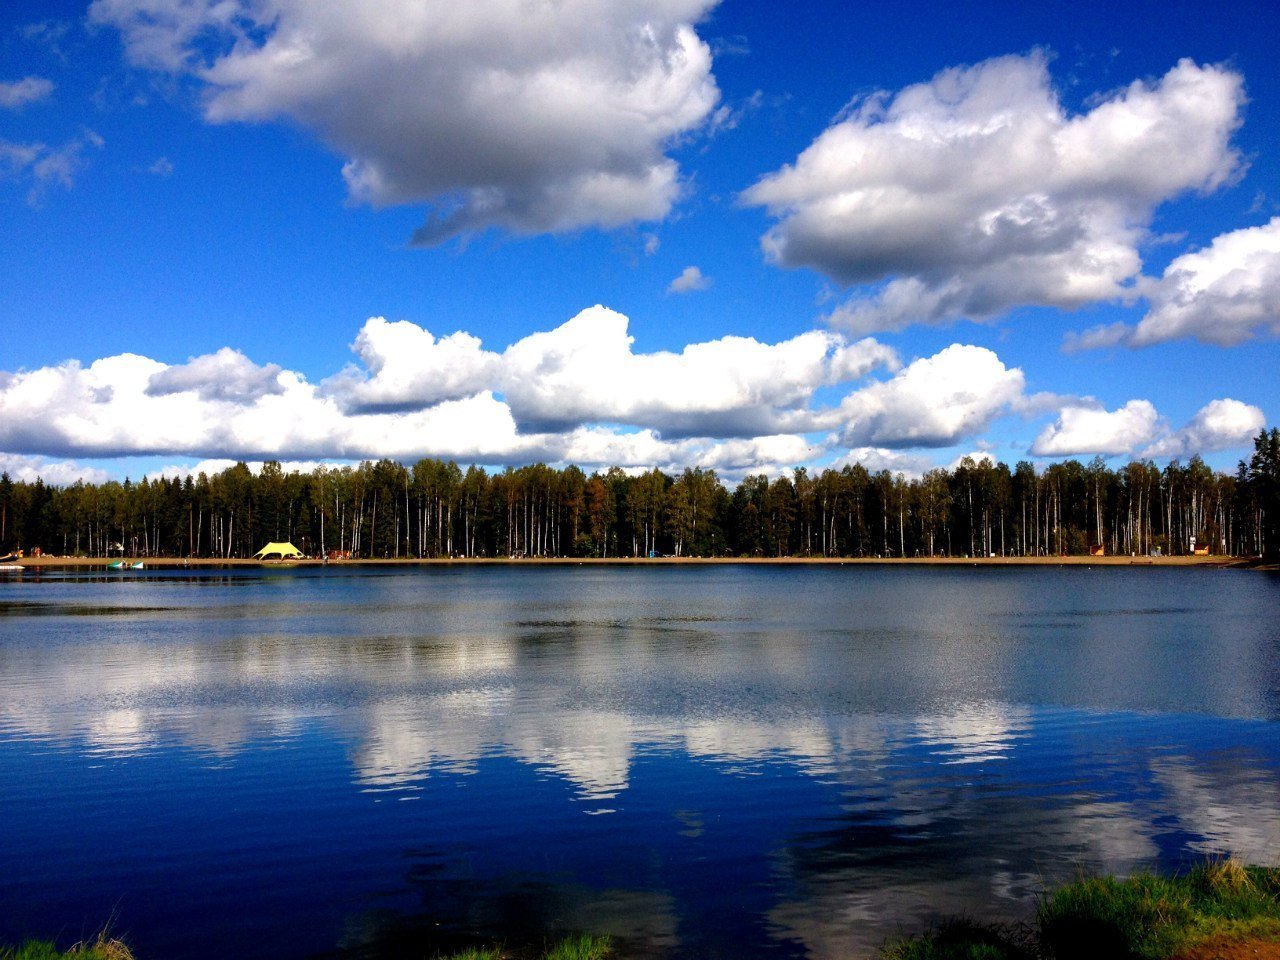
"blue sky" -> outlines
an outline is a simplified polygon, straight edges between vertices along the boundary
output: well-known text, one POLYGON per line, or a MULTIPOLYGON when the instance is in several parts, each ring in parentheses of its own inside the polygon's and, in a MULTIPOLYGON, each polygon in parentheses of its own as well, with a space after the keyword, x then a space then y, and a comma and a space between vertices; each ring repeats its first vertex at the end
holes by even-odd
POLYGON ((1202 455, 1230 469, 1259 425, 1276 423, 1280 258, 1280 74, 1273 61, 1280 14, 1264 3, 786 5, 704 0, 535 4, 482 0, 458 15, 430 0, 385 0, 344 15, 298 1, 102 0, 94 4, 9 1, 0 15, 0 463, 17 475, 121 475, 230 458, 308 461, 440 455, 495 464, 540 459, 647 466, 700 463, 728 474, 858 460, 912 472, 982 449, 1001 459, 1202 455), (410 243, 432 210, 451 215, 427 247, 410 243), (679 293, 670 284, 692 266, 704 280, 679 293), (433 336, 366 320, 406 321, 433 336), (98 363, 128 353, 146 361, 98 363))

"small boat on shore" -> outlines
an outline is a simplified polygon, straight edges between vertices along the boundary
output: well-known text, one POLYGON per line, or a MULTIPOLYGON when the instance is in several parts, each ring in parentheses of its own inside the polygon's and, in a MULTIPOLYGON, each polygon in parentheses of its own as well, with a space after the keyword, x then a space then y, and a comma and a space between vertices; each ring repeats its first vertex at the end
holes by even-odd
POLYGON ((125 564, 123 560, 108 563, 106 569, 111 570, 120 570, 125 569, 125 564))
POLYGON ((21 554, 17 552, 12 552, 0 557, 0 565, 6 565, 17 566, 19 565, 15 562, 21 558, 21 554))
POLYGON ((144 569, 144 563, 142 560, 130 565, 129 569, 144 569))

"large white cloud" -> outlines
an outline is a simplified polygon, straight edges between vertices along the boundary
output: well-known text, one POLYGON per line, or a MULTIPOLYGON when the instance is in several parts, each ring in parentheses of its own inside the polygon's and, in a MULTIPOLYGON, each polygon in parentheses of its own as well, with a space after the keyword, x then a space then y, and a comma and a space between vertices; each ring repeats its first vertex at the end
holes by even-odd
POLYGON ((364 366, 353 366, 318 385, 276 364, 258 365, 230 347, 174 366, 133 354, 0 374, 0 450, 48 456, 170 455, 203 458, 314 460, 438 456, 488 463, 558 461, 629 466, 703 466, 730 471, 787 466, 819 457, 824 449, 801 434, 834 412, 812 407, 815 390, 860 379, 876 367, 898 368, 896 353, 872 340, 850 343, 838 334, 816 330, 774 345, 738 337, 691 345, 680 353, 634 353, 626 316, 594 306, 553 330, 529 335, 500 353, 484 350, 479 340, 461 331, 439 339, 414 324, 370 318, 352 345, 364 366))
MULTIPOLYGON (((196 377, 183 388, 156 394, 149 385, 176 369, 146 357, 127 354, 96 361, 86 367, 75 361, 0 377, 0 450, 63 456, 117 456, 147 454, 183 454, 245 458, 357 458, 365 456, 417 457, 429 452, 465 459, 538 459, 546 456, 545 438, 519 435, 508 408, 488 392, 405 414, 351 415, 293 371, 276 374, 277 392, 263 392, 250 400, 196 377)), ((218 366, 199 357, 185 368, 218 366)), ((231 367, 233 379, 241 371, 231 367)))
POLYGON ((1160 421, 1156 408, 1148 400, 1136 399, 1113 411, 1108 411, 1101 407, 1081 405, 1064 407, 1056 421, 1045 427, 1032 445, 1031 452, 1037 456, 1067 456, 1085 454, 1119 455, 1131 452, 1151 442, 1159 431, 1160 421))
POLYGON ((495 382, 498 372, 498 356, 483 349, 480 340, 462 331, 438 338, 415 324, 405 321, 390 322, 380 316, 367 320, 351 347, 365 368, 351 366, 325 383, 326 388, 354 412, 366 412, 420 409, 448 400, 462 399, 487 389, 495 382))
POLYGON ((1248 445, 1251 439, 1267 422, 1260 408, 1229 398, 1214 400, 1202 407, 1182 429, 1173 431, 1148 400, 1135 398, 1114 411, 1082 401, 1063 407, 1057 419, 1043 429, 1032 445, 1031 452, 1037 456, 1066 456, 1100 454, 1106 456, 1139 453, 1147 457, 1176 457, 1207 453, 1248 445))
MULTIPOLYGON (((181 461, 278 460, 310 464, 386 457, 405 461, 430 456, 487 464, 546 462, 645 469, 712 468, 731 478, 758 471, 776 474, 847 450, 837 465, 855 459, 916 475, 932 465, 925 456, 900 454, 974 441, 1001 416, 1041 417, 1051 400, 1060 415, 1036 440, 1037 455, 1144 451, 1144 455, 1169 456, 1244 446, 1265 420, 1260 409, 1231 399, 1209 403, 1182 431, 1172 432, 1144 399, 1109 413, 1091 401, 1025 392, 1025 374, 986 348, 956 343, 902 367, 894 351, 870 338, 854 342, 828 330, 810 331, 774 344, 736 336, 687 345, 679 352, 635 352, 624 315, 596 305, 550 330, 532 333, 497 353, 463 331, 439 338, 412 323, 370 318, 352 345, 361 362, 317 384, 275 363, 257 364, 230 347, 174 365, 132 354, 0 374, 0 450, 25 466, 52 458, 164 456, 170 465, 152 473, 169 476, 191 472, 181 461)), ((78 466, 58 466, 58 476, 73 476, 78 466)))
POLYGON ((849 446, 891 448, 948 446, 976 434, 1022 399, 1026 380, 1020 368, 1008 369, 994 352, 977 346, 953 344, 932 357, 917 359, 893 378, 859 389, 841 401, 838 417, 844 424, 840 439, 849 446))
POLYGON ((502 359, 502 390, 518 422, 557 430, 574 423, 604 421, 656 427, 666 436, 753 436, 814 428, 808 403, 816 389, 858 379, 880 366, 897 367, 895 351, 868 338, 851 344, 837 334, 813 330, 774 345, 734 336, 686 346, 682 352, 634 353, 626 316, 599 306, 585 310, 555 329, 530 335, 507 348, 502 359))
POLYGON ((349 159, 342 171, 352 197, 377 205, 430 202, 434 209, 414 238, 423 244, 494 226, 528 234, 664 218, 681 189, 677 165, 663 151, 676 139, 703 124, 719 99, 708 48, 693 28, 717 0, 469 0, 381 0, 352 5, 296 0, 94 0, 91 19, 120 28, 131 61, 145 67, 192 74, 206 85, 205 116, 212 122, 290 119, 308 128, 349 159))
POLYGON ((201 399, 251 402, 265 395, 283 393, 285 388, 280 379, 282 368, 275 364, 259 366, 238 351, 225 347, 212 354, 191 358, 186 364, 167 367, 151 375, 148 379, 145 393, 150 396, 165 396, 194 391, 201 399))
POLYGON ((743 194, 747 203, 766 207, 779 221, 761 241, 769 259, 785 266, 810 266, 845 284, 879 286, 850 300, 832 313, 831 322, 859 333, 964 317, 988 319, 1023 303, 1070 308, 1123 295, 1142 266, 1138 250, 1155 206, 1188 189, 1211 190, 1229 179, 1241 165, 1229 142, 1244 101, 1241 76, 1227 69, 1181 61, 1155 84, 1137 81, 1074 117, 1063 107, 1051 83, 1044 54, 1031 53, 943 71, 927 83, 865 98, 822 134, 791 164, 765 177, 743 194))
POLYGON ((1205 453, 1237 447, 1246 447, 1266 424, 1266 418, 1260 408, 1229 398, 1212 401, 1199 410, 1188 424, 1180 430, 1158 440, 1143 453, 1147 456, 1174 457, 1205 453))
POLYGON ((1147 289, 1151 309, 1133 331, 1130 343, 1137 347, 1187 336, 1225 346, 1241 343, 1259 332, 1280 335, 1280 216, 1265 225, 1226 233, 1215 238, 1209 247, 1177 257, 1170 263, 1160 280, 1147 289))
POLYGON ((479 339, 462 331, 438 338, 412 322, 369 318, 352 346, 363 365, 352 365, 322 384, 324 392, 337 399, 348 413, 407 412, 491 390, 501 395, 522 429, 561 431, 582 423, 607 422, 657 430, 666 438, 699 435, 743 437, 803 429, 815 422, 809 404, 817 389, 855 381, 878 367, 898 369, 896 352, 870 338, 851 343, 839 334, 815 330, 773 345, 738 336, 687 345, 681 352, 635 353, 627 316, 600 306, 588 308, 555 329, 526 335, 501 353, 485 349, 479 339))

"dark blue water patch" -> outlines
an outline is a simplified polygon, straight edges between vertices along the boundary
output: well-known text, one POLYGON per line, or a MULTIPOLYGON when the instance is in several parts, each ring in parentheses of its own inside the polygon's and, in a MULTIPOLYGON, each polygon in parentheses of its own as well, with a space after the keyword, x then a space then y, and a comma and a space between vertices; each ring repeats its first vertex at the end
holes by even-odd
MULTIPOLYGON (((249 747, 225 763, 168 751, 85 764, 49 749, 5 750, 0 776, 23 774, 27 790, 12 797, 27 813, 9 824, 13 841, 3 855, 7 890, 3 937, 62 930, 70 920, 90 929, 110 916, 143 956, 305 956, 326 950, 361 926, 368 946, 413 929, 423 950, 451 939, 536 939, 565 930, 576 909, 589 919, 598 901, 614 900, 627 911, 613 922, 629 923, 635 905, 686 903, 698 908, 687 917, 640 918, 642 933, 664 923, 683 943, 733 925, 740 944, 768 902, 768 865, 758 852, 778 840, 766 806, 734 803, 738 785, 721 771, 668 756, 650 756, 636 765, 637 789, 612 814, 585 808, 565 781, 505 758, 485 760, 471 777, 446 774, 421 781, 412 792, 371 793, 352 788, 347 758, 330 737, 306 735, 284 747, 249 747), (513 915, 516 903, 541 888, 542 909, 527 903, 513 915), (111 805, 85 804, 85 797, 113 795, 111 805), (277 794, 281 781, 299 782, 283 796, 277 794), (390 932, 370 928, 381 913, 390 932), (69 872, 78 877, 74 892, 65 883, 69 872), (736 892, 725 899, 729 876, 736 892)), ((814 784, 774 775, 786 796, 814 792, 814 784)), ((758 946, 769 938, 756 929, 758 946)))

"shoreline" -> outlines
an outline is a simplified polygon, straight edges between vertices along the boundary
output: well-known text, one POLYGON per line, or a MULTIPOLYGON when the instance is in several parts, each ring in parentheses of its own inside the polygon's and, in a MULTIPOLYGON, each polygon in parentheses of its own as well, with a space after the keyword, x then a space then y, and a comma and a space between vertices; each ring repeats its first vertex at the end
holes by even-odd
MULTIPOLYGON (((1019 923, 985 921, 965 914, 942 917, 919 933, 890 935, 868 960, 931 960, 980 957, 989 960, 1083 960, 1094 957, 1146 957, 1155 960, 1272 960, 1280 956, 1280 867, 1246 866, 1232 858, 1210 858, 1184 872, 1162 873, 1137 870, 1126 876, 1111 874, 1080 875, 1075 881, 1040 891, 1032 917, 1019 923)), ((447 952, 436 949, 433 955, 443 960, 623 960, 633 953, 611 936, 579 932, 557 941, 530 941, 513 946, 489 943, 447 952)), ((0 945, 0 960, 135 960, 129 945, 111 936, 109 928, 61 953, 52 941, 28 940, 16 948, 0 945)), ((423 956, 431 941, 423 940, 423 956)))
POLYGON ((977 567, 1161 567, 1276 570, 1276 565, 1264 565, 1258 559, 1223 556, 1189 556, 1133 557, 1128 556, 940 557, 883 558, 877 557, 722 557, 700 558, 691 557, 531 558, 368 558, 328 561, 313 559, 280 562, 238 558, 110 557, 63 557, 44 556, 23 558, 15 562, 24 569, 105 567, 122 559, 127 563, 142 562, 151 569, 179 569, 201 567, 263 568, 392 566, 411 567, 451 566, 704 566, 727 565, 820 566, 954 566, 977 567))

